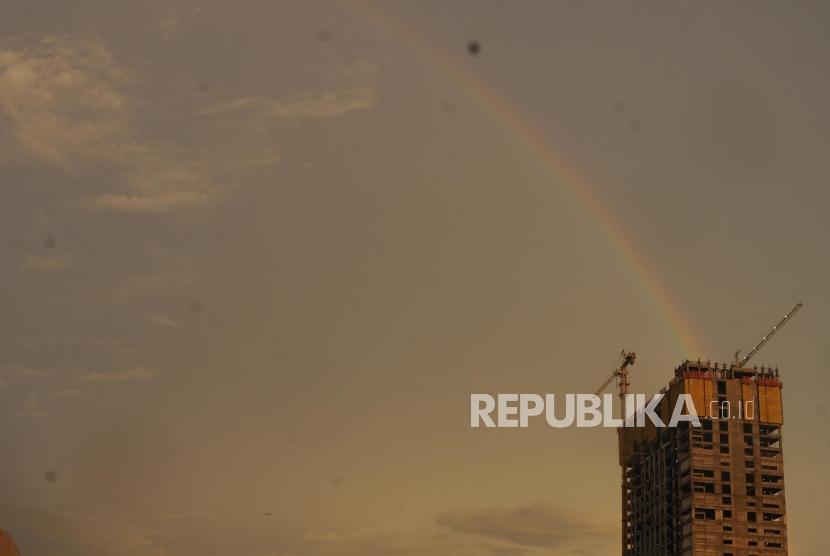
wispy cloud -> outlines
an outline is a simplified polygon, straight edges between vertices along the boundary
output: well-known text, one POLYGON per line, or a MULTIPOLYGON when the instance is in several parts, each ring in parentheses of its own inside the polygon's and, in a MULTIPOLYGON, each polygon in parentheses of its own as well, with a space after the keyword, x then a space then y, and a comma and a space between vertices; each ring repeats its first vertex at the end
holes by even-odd
POLYGON ((204 153, 163 143, 147 143, 131 146, 129 150, 134 158, 125 163, 127 170, 123 178, 127 191, 123 192, 99 194, 88 199, 85 204, 89 210, 158 214, 181 209, 193 208, 209 204, 220 197, 223 189, 215 181, 215 176, 221 173, 214 160, 204 153))
POLYGON ((126 382, 145 381, 153 379, 157 373, 153 370, 142 367, 137 367, 132 369, 110 372, 99 372, 95 371, 85 374, 80 377, 80 381, 86 383, 117 383, 126 382))
POLYGON ((202 9, 196 5, 178 1, 175 1, 162 11, 158 19, 158 29, 159 33, 164 40, 169 41, 173 40, 182 34, 188 28, 190 19, 201 13, 202 9))
POLYGON ((50 374, 49 371, 34 368, 17 366, 7 366, 0 371, 0 375, 10 378, 33 378, 38 379, 46 376, 50 374))
POLYGON ((374 84, 378 67, 367 63, 357 63, 339 68, 320 92, 308 92, 293 97, 279 98, 267 95, 240 95, 217 102, 205 108, 198 110, 197 114, 205 116, 218 116, 240 120, 260 126, 272 119, 318 119, 331 118, 370 108, 376 104, 380 97, 374 84))
POLYGON ((33 254, 27 255, 18 265, 19 269, 24 272, 29 272, 52 273, 61 271, 70 267, 74 264, 71 256, 65 253, 58 254, 37 255, 33 254))
POLYGON ((315 533, 311 532, 306 534, 302 545, 294 552, 299 556, 323 556, 336 554, 340 556, 361 556, 367 554, 394 554, 402 556, 418 556, 422 554, 439 554, 458 556, 465 554, 487 554, 504 545, 496 542, 471 540, 457 535, 440 535, 430 528, 421 528, 414 526, 369 526, 355 530, 339 532, 315 533))
POLYGON ((44 412, 40 408, 36 394, 30 394, 24 399, 22 404, 15 416, 16 418, 25 419, 40 419, 46 416, 44 412))
POLYGON ((39 40, 8 42, 0 46, 0 116, 6 120, 2 162, 9 163, 18 159, 43 161, 69 170, 103 156, 112 156, 120 143, 128 140, 129 121, 131 114, 131 103, 121 89, 129 79, 129 74, 114 63, 111 54, 100 41, 85 38, 65 39, 43 37, 39 40))
MULTIPOLYGON (((52 374, 47 370, 16 365, 6 365, 0 368, 0 389, 8 388, 31 388, 41 383, 52 374)), ((37 411, 37 400, 32 396, 24 400, 24 407, 18 412, 18 416, 36 416, 37 411)))
POLYGON ((94 210, 107 210, 117 212, 152 213, 161 213, 176 209, 197 206, 208 201, 209 197, 204 194, 191 191, 181 191, 165 194, 150 195, 106 194, 90 198, 85 205, 94 210))
POLYGON ((284 118, 289 119, 310 118, 314 119, 334 117, 352 112, 369 108, 374 105, 378 98, 378 93, 372 88, 367 86, 343 91, 328 92, 315 96, 309 96, 288 100, 280 100, 261 96, 255 97, 245 97, 218 103, 200 111, 201 115, 223 115, 236 114, 247 115, 253 118, 284 118))
POLYGON ((122 556, 179 556, 180 552, 171 550, 153 538, 154 534, 160 537, 159 532, 143 528, 108 517, 91 514, 87 508, 77 509, 78 503, 73 500, 62 506, 75 508, 75 511, 55 511, 12 504, 0 500, 0 520, 14 535, 16 541, 21 547, 32 546, 41 549, 32 551, 47 554, 59 554, 67 556, 99 556, 115 554, 122 556))
POLYGON ((456 532, 483 536, 511 542, 521 546, 547 548, 561 548, 588 553, 595 553, 597 542, 601 546, 607 545, 615 533, 609 529, 603 529, 586 520, 578 520, 549 505, 540 503, 514 508, 492 508, 442 513, 436 516, 436 522, 440 525, 456 532))
POLYGON ((178 328, 183 325, 168 315, 156 313, 157 314, 151 314, 147 316, 148 322, 153 325, 164 328, 178 328))
POLYGON ((61 390, 57 390, 50 395, 55 398, 69 398, 77 396, 81 393, 79 389, 63 389, 61 390))
MULTIPOLYGON (((135 75, 117 63, 111 52, 101 40, 84 37, 64 38, 42 37, 0 43, 0 123, 8 132, 0 136, 0 164, 44 164, 73 176, 96 175, 95 183, 102 181, 100 172, 107 171, 108 191, 84 191, 81 205, 91 211, 157 215, 169 212, 213 205, 235 191, 250 171, 273 167, 280 160, 272 148, 219 150, 194 148, 162 141, 146 135, 138 124, 140 100, 132 94, 135 75)), ((55 256, 26 261, 27 268, 49 270, 65 268, 71 260, 55 256)))

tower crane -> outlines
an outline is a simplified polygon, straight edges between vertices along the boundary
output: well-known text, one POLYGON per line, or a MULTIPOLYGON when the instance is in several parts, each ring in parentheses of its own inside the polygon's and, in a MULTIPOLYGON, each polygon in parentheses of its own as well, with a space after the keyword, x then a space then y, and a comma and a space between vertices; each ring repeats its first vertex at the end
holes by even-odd
MULTIPOLYGON (((636 353, 622 350, 617 367, 602 385, 596 390, 595 395, 600 396, 616 378, 621 409, 621 418, 626 419, 626 397, 630 385, 629 378, 629 367, 634 365, 636 358, 636 353)), ((740 369, 776 334, 778 330, 790 320, 801 308, 803 304, 799 302, 779 321, 767 332, 760 339, 749 352, 741 358, 742 349, 735 352, 733 369, 740 369)))
POLYGON ((636 353, 623 350, 618 361, 618 366, 608 378, 596 392, 595 395, 599 396, 611 383, 615 378, 617 381, 618 391, 621 407, 621 418, 626 419, 626 397, 630 384, 628 379, 629 373, 628 367, 634 365, 636 358, 636 353))
POLYGON ((742 358, 740 356, 742 348, 735 352, 734 361, 732 368, 737 369, 744 367, 749 360, 774 336, 776 332, 794 316, 801 308, 803 305, 800 301, 776 324, 765 334, 761 338, 759 342, 742 358))

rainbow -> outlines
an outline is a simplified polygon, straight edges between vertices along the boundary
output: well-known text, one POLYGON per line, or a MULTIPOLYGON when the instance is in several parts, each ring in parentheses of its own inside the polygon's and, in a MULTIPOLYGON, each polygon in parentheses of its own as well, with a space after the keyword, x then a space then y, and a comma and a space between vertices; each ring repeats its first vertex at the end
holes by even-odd
POLYGON ((372 23, 382 28, 393 28, 397 36, 405 41, 413 44, 428 55, 434 66, 450 81, 470 97, 480 102, 481 109, 528 148, 556 182, 566 188, 620 255, 623 262, 638 279, 672 334, 684 358, 695 359, 706 353, 703 344, 645 254, 622 225, 613 211, 604 203, 586 177, 577 170, 555 147, 538 127, 533 124, 515 107, 509 103, 463 64, 437 49, 413 27, 367 3, 360 2, 364 15, 368 15, 372 23))

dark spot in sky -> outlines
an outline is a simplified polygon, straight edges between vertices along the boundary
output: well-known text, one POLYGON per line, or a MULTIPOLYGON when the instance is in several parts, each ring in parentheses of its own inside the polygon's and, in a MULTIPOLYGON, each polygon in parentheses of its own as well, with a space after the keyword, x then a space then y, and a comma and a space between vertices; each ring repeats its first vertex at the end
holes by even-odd
POLYGON ((301 439, 299 434, 295 431, 290 431, 286 436, 286 442, 290 445, 297 445, 301 443, 301 439))
POLYGON ((628 125, 628 130, 631 132, 636 133, 640 131, 641 129, 641 125, 638 121, 634 120, 632 120, 628 125))
POLYGON ((624 102, 620 100, 616 102, 615 102, 612 107, 614 112, 618 114, 622 114, 626 111, 626 106, 624 102))
POLYGON ((232 37, 233 42, 237 46, 243 46, 245 43, 245 35, 241 31, 237 31, 239 32, 234 33, 232 37))
POLYGON ((210 87, 210 83, 206 81, 198 81, 195 86, 196 90, 200 93, 204 93, 208 91, 210 87))
POLYGON ((467 45, 467 50, 470 55, 474 56, 478 55, 481 51, 481 46, 476 40, 470 40, 467 45))
POLYGON ((57 472, 53 470, 47 470, 44 474, 44 480, 48 483, 55 483, 57 480, 57 472))
POLYGON ((819 417, 822 417, 826 415, 827 411, 825 404, 821 404, 816 407, 816 412, 819 417))
POLYGON ((334 475, 331 479, 331 485, 336 488, 338 488, 344 485, 345 481, 344 477, 341 475, 334 475))
POLYGON ((325 30, 321 30, 317 32, 317 40, 321 42, 322 43, 327 43, 332 38, 332 34, 329 31, 325 30))
POLYGON ((448 114, 455 114, 457 111, 457 106, 452 101, 446 100, 441 102, 441 107, 444 112, 448 114))
POLYGON ((57 242, 55 238, 51 236, 44 238, 44 246, 48 249, 52 249, 56 246, 57 242))
POLYGON ((204 307, 202 303, 198 301, 194 301, 189 305, 189 309, 191 313, 198 314, 203 312, 204 311, 204 307))

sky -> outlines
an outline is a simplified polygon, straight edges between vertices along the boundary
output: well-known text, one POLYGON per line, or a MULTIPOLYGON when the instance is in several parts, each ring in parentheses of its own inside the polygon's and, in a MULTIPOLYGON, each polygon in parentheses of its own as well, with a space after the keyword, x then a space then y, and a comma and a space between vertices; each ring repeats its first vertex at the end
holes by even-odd
POLYGON ((752 361, 781 368, 784 388, 788 529, 792 555, 823 555, 824 500, 830 496, 828 423, 830 278, 827 151, 830 141, 829 7, 825 3, 531 2, 67 2, 6 0, 0 22, 0 435, 0 528, 8 528, 25 556, 344 556, 374 554, 469 556, 568 556, 619 553, 619 472, 614 431, 599 429, 470 429, 470 392, 592 392, 606 379, 623 349, 639 353, 631 377, 633 391, 651 393, 664 386, 684 359, 727 361, 801 300, 805 308, 752 361))

